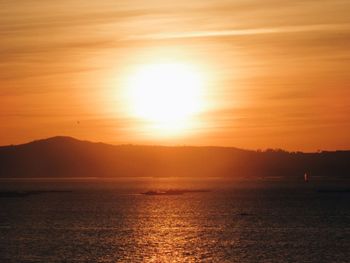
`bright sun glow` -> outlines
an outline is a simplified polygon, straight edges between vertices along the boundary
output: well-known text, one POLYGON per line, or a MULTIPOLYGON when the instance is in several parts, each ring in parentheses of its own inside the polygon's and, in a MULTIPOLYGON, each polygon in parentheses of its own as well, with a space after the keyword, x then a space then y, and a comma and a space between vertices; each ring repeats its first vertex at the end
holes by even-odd
POLYGON ((187 64, 175 63, 163 63, 161 64, 149 64, 141 67, 131 75, 127 85, 129 101, 132 110, 132 114, 141 119, 148 122, 152 122, 153 126, 164 131, 171 132, 178 132, 188 128, 191 117, 197 113, 202 109, 202 105, 203 81, 200 73, 193 67, 187 64))

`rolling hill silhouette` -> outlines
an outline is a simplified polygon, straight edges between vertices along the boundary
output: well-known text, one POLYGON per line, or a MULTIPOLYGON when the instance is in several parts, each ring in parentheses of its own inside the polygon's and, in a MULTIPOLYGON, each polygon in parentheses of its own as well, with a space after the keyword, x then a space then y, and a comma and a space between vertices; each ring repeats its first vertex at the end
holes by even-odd
POLYGON ((258 177, 281 176, 300 178, 306 172, 318 176, 347 177, 350 173, 350 151, 321 152, 317 153, 285 152, 281 150, 253 151, 227 147, 192 147, 188 146, 178 147, 153 146, 113 145, 78 140, 70 137, 59 136, 51 138, 35 141, 26 144, 0 147, 0 178, 22 178, 45 177, 59 178, 66 177, 104 177, 161 176, 219 177, 258 177))

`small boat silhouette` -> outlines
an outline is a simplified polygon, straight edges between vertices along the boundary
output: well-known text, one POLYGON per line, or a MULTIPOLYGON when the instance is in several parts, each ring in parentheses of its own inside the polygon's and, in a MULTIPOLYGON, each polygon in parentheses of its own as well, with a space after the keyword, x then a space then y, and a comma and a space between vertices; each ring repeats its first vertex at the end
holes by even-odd
POLYGON ((180 195, 184 193, 184 191, 180 190, 175 190, 159 191, 151 191, 153 190, 150 191, 142 192, 142 194, 147 195, 180 195))
POLYGON ((171 190, 159 191, 152 190, 144 192, 143 192, 140 194, 147 195, 181 195, 187 193, 199 193, 208 192, 211 190, 203 189, 196 189, 192 190, 184 189, 169 189, 171 190))

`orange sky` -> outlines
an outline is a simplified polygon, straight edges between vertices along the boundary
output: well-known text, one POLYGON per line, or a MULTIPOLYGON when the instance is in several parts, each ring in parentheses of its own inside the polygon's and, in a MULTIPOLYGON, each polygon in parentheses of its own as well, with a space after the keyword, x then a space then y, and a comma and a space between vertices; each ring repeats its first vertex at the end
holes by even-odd
POLYGON ((321 149, 350 149, 350 2, 343 0, 297 0, 293 1, 257 0, 218 1, 200 0, 178 0, 174 5, 168 1, 120 0, 92 1, 72 0, 50 1, 42 0, 0 1, 0 145, 15 144, 57 135, 66 135, 89 140, 116 143, 185 145, 220 145, 254 149, 275 148, 310 151, 321 149), (127 104, 122 95, 123 83, 126 73, 142 64, 163 59, 183 61, 198 65, 206 79, 205 101, 209 105, 196 115, 196 124, 177 136, 149 136, 152 131, 141 128, 139 121, 126 112, 127 104))

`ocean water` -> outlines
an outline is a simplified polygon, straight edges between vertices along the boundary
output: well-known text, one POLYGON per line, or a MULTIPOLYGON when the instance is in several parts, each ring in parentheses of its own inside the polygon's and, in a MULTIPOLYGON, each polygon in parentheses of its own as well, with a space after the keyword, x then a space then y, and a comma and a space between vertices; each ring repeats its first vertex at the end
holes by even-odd
MULTIPOLYGON (((13 182, 1 183, 1 190, 68 190, 72 192, 51 192, 21 197, 0 197, 0 262, 172 262, 350 262, 350 193, 342 192, 317 192, 320 187, 326 188, 328 184, 318 185, 300 183, 256 182, 233 183, 224 187, 217 186, 215 182, 205 184, 213 191, 169 196, 150 196, 139 194, 143 190, 153 188, 165 188, 174 185, 178 188, 182 183, 174 184, 170 182, 151 184, 137 182, 96 182, 13 182)), ((183 184, 188 188, 195 186, 183 184)))

